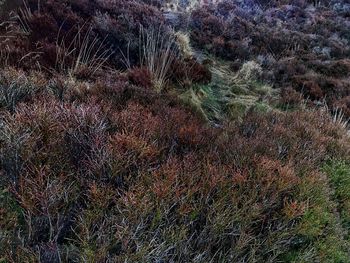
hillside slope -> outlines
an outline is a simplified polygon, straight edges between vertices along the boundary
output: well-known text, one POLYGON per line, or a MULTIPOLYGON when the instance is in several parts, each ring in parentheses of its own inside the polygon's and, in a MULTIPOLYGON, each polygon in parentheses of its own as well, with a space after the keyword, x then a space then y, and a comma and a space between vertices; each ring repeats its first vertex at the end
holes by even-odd
POLYGON ((0 262, 278 262, 350 262, 350 137, 348 120, 350 116, 350 4, 346 1, 287 1, 233 0, 194 5, 191 1, 172 2, 157 0, 29 0, 24 2, 3 1, 0 28, 0 262))

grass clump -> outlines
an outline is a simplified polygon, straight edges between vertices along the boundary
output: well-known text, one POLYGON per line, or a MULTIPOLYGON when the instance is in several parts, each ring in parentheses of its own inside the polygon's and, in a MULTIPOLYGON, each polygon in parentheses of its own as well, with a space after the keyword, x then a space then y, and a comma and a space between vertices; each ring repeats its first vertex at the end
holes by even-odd
POLYGON ((6 71, 2 71, 0 75, 0 108, 13 112, 15 109, 18 103, 22 102, 31 98, 37 88, 38 87, 34 86, 24 72, 19 72, 13 69, 9 69, 6 71))
POLYGON ((342 228, 339 216, 336 210, 337 202, 332 199, 332 189, 327 177, 325 174, 316 174, 322 179, 317 181, 314 179, 305 181, 300 190, 300 194, 305 195, 303 198, 308 199, 310 203, 306 204, 309 206, 305 213, 301 218, 300 225, 296 233, 299 239, 306 244, 308 244, 309 248, 295 255, 296 257, 292 262, 309 262, 311 258, 323 262, 349 262, 349 243, 344 234, 344 229, 342 228))
POLYGON ((226 119, 236 120, 234 119, 240 119, 251 109, 255 108, 264 111, 272 109, 271 104, 269 100, 277 96, 277 92, 272 89, 269 85, 263 83, 259 78, 261 75, 262 70, 260 65, 253 61, 247 62, 236 72, 230 69, 226 62, 215 59, 210 68, 212 75, 212 81, 206 85, 196 85, 191 87, 180 95, 183 100, 191 105, 207 120, 218 124, 226 119))
POLYGON ((344 232, 343 234, 350 242, 349 230, 350 232, 350 195, 349 191, 350 181, 350 166, 348 161, 334 160, 326 164, 323 169, 327 174, 329 176, 332 187, 334 190, 333 197, 337 204, 337 209, 339 213, 344 232))
POLYGON ((167 83, 169 76, 169 72, 172 64, 175 60, 179 52, 175 41, 175 37, 165 32, 160 29, 157 30, 153 29, 146 30, 143 28, 141 28, 140 33, 140 42, 141 52, 140 56, 141 60, 140 64, 146 67, 152 75, 153 84, 156 91, 161 92, 164 88, 167 83))
POLYGON ((332 160, 326 162, 322 167, 322 174, 317 174, 304 181, 299 190, 304 199, 309 200, 305 206, 306 210, 300 220, 300 224, 296 231, 296 240, 298 240, 295 251, 290 252, 282 257, 289 262, 310 262, 316 260, 322 262, 349 262, 349 257, 350 253, 349 248, 349 212, 348 205, 349 197, 348 193, 349 187, 349 167, 346 161, 332 160), (307 244, 307 248, 303 250, 298 249, 302 243, 307 244))

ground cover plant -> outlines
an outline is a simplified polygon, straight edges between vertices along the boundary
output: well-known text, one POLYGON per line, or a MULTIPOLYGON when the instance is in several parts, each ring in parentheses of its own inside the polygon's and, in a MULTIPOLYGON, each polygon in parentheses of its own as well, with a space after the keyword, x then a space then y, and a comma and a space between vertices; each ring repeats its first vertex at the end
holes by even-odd
POLYGON ((342 109, 348 117, 349 75, 349 3, 345 1, 330 1, 313 5, 306 1, 267 1, 263 4, 259 1, 223 1, 217 5, 200 7, 192 12, 190 22, 191 36, 195 44, 218 56, 228 59, 236 64, 243 64, 245 60, 254 59, 260 61, 264 70, 265 79, 275 86, 281 89, 294 89, 304 97, 313 101, 320 101, 326 98, 328 104, 334 109, 342 109))
POLYGON ((214 1, 207 3, 181 1, 121 0, 30 0, 21 2, 0 1, 0 55, 0 262, 340 262, 350 262, 350 205, 349 62, 349 4, 345 1, 310 2, 304 1, 214 1))

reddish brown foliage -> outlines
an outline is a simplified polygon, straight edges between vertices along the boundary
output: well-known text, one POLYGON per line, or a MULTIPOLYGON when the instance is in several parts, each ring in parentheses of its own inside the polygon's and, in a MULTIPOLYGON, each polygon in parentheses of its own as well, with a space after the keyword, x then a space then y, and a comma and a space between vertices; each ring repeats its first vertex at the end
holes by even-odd
POLYGON ((326 100, 327 104, 331 106, 339 99, 348 95, 349 83, 347 79, 350 71, 348 58, 350 54, 350 50, 347 41, 349 34, 349 27, 344 27, 348 22, 341 9, 348 10, 347 4, 342 2, 334 5, 339 5, 339 8, 331 8, 334 3, 317 8, 308 10, 306 1, 283 2, 269 1, 244 1, 238 2, 224 1, 215 6, 204 6, 192 12, 191 23, 191 36, 196 46, 207 50, 211 53, 226 59, 233 60, 237 63, 242 63, 246 60, 257 60, 261 62, 264 72, 265 80, 270 81, 278 88, 292 87, 303 94, 305 99, 318 100, 326 100))
POLYGON ((172 74, 171 78, 175 83, 175 81, 180 82, 183 86, 188 87, 193 83, 206 84, 210 83, 211 79, 211 73, 208 68, 207 68, 203 65, 198 63, 195 59, 191 58, 191 59, 180 60, 176 60, 173 62, 172 69, 172 74))
MULTIPOLYGON (((96 235, 102 235, 111 227, 124 224, 128 219, 128 231, 115 230, 119 236, 127 233, 117 255, 103 248, 111 244, 112 239, 108 238, 102 244, 93 242, 97 248, 96 257, 103 259, 110 257, 117 259, 135 253, 131 235, 140 235, 135 228, 142 222, 149 229, 158 228, 168 232, 172 227, 185 227, 187 234, 183 238, 195 245, 182 256, 190 259, 199 253, 210 251, 207 258, 214 258, 216 249, 226 253, 238 244, 245 234, 243 230, 234 230, 237 224, 225 223, 223 231, 237 231, 238 238, 222 240, 222 234, 215 232, 218 220, 227 220, 239 215, 255 240, 263 241, 271 230, 280 228, 283 221, 285 234, 282 239, 291 243, 293 236, 287 231, 303 212, 303 206, 294 195, 300 183, 300 174, 315 171, 328 155, 349 154, 348 149, 339 143, 343 133, 325 115, 314 112, 302 112, 260 115, 253 113, 246 116, 243 123, 228 126, 223 130, 209 127, 170 97, 160 96, 147 89, 129 87, 120 80, 107 88, 102 83, 90 88, 90 92, 81 93, 79 101, 65 102, 47 94, 37 94, 35 100, 18 106, 14 115, 6 112, 3 116, 7 123, 0 129, 9 136, 1 137, 1 164, 5 185, 9 188, 18 205, 31 217, 30 225, 18 225, 16 229, 25 233, 32 230, 31 235, 26 234, 24 244, 8 251, 15 260, 29 255, 21 251, 22 247, 49 258, 57 257, 58 250, 50 250, 45 246, 64 247, 78 235, 80 240, 84 235, 83 223, 96 235), (94 217, 87 219, 92 210, 94 217), (95 226, 91 230, 89 222, 95 226)), ((255 247, 257 258, 270 258, 269 245, 257 245, 254 241, 244 244, 244 249, 234 250, 236 259, 244 257, 246 251, 255 247)), ((142 240, 148 244, 153 238, 151 229, 150 236, 144 236, 142 240)), ((273 242, 282 252, 290 249, 273 242)), ((82 251, 82 244, 78 243, 78 251, 82 251)), ((166 258, 173 258, 167 254, 166 258)))
POLYGON ((128 73, 128 77, 131 83, 137 86, 138 86, 149 89, 152 88, 153 84, 152 75, 147 68, 143 67, 139 68, 134 68, 129 70, 128 73))
POLYGON ((281 99, 282 104, 285 105, 292 106, 292 107, 297 105, 301 103, 303 98, 301 93, 298 92, 294 89, 290 87, 288 87, 282 90, 281 99))
MULTIPOLYGON (((324 239, 328 225, 337 225, 327 217, 337 209, 331 205, 332 194, 328 180, 319 170, 327 159, 350 157, 349 139, 345 130, 324 111, 311 110, 261 113, 249 110, 239 122, 231 122, 215 127, 205 122, 175 96, 153 91, 151 75, 146 68, 137 66, 139 59, 138 37, 140 24, 147 28, 163 24, 163 17, 153 1, 57 0, 43 1, 39 12, 36 0, 29 0, 33 16, 29 16, 30 33, 11 31, 13 37, 0 42, 1 47, 9 46, 7 63, 26 71, 8 70, 0 73, 0 197, 1 257, 11 262, 77 262, 86 261, 107 262, 194 262, 250 261, 263 262, 282 261, 296 251, 314 251, 314 243, 324 239), (56 36, 68 45, 79 31, 85 34, 92 25, 92 37, 105 38, 109 45, 122 49, 130 45, 131 70, 121 73, 113 69, 96 72, 93 76, 82 66, 73 78, 52 72, 57 54, 56 36), (312 238, 299 231, 302 217, 316 207, 323 216, 323 207, 315 199, 325 200, 326 218, 312 238), (46 67, 46 74, 30 71, 39 67, 46 67), (313 191, 320 192, 314 199, 313 191)), ((302 103, 300 93, 316 101, 326 97, 330 105, 348 114, 350 108, 348 75, 349 63, 348 58, 338 59, 344 46, 333 42, 326 25, 334 16, 332 12, 325 12, 314 20, 321 23, 321 28, 297 20, 310 15, 292 6, 280 6, 280 13, 267 8, 265 1, 260 2, 264 9, 245 11, 240 2, 225 1, 215 8, 209 7, 195 11, 192 16, 193 37, 197 45, 225 58, 234 59, 233 68, 238 68, 244 60, 260 54, 266 77, 282 87, 282 103, 292 106, 302 103), (291 26, 293 20, 306 35, 323 34, 328 38, 315 41, 331 48, 330 54, 311 54, 305 43, 316 44, 287 29, 291 26), (278 35, 273 26, 282 19, 287 30, 278 35), (300 44, 302 51, 288 46, 291 41, 300 44), (262 12, 259 26, 253 18, 258 11, 262 12), (327 55, 336 57, 326 60, 327 55)), ((194 82, 206 84, 211 80, 210 71, 192 59, 174 61, 171 80, 187 87, 194 82)), ((122 61, 117 54, 107 62, 113 67, 122 61)), ((312 255, 312 261, 321 262, 323 250, 320 257, 312 255)), ((335 28, 339 34, 346 34, 346 30, 335 28)), ((77 58, 67 57, 67 65, 77 58)), ((332 25, 340 26, 341 19, 332 25)), ((272 5, 278 6, 278 2, 270 1, 272 5)))
POLYGON ((128 43, 132 43, 129 48, 130 59, 132 63, 137 62, 140 24, 146 28, 151 27, 159 28, 163 20, 161 13, 154 7, 146 4, 141 1, 118 1, 114 2, 104 1, 95 1, 91 2, 81 1, 42 1, 39 6, 36 0, 29 0, 28 7, 32 15, 24 16, 20 15, 22 22, 19 22, 18 31, 24 22, 27 31, 29 29, 29 35, 20 37, 19 33, 13 36, 13 32, 7 32, 3 29, 2 33, 12 35, 7 43, 2 42, 3 47, 8 46, 10 50, 11 65, 27 68, 37 67, 39 62, 41 67, 50 68, 57 62, 52 59, 56 58, 56 43, 66 47, 71 46, 75 36, 79 34, 84 37, 90 25, 94 29, 94 33, 91 37, 99 37, 101 40, 106 38, 106 48, 113 46, 118 52, 110 63, 121 66, 120 62, 122 58, 121 52, 127 52, 128 43), (38 55, 32 63, 20 59, 34 52, 38 55), (19 59, 11 61, 16 58, 13 54, 16 49, 16 42, 19 55, 19 59), (102 11, 96 15, 96 10, 102 11))

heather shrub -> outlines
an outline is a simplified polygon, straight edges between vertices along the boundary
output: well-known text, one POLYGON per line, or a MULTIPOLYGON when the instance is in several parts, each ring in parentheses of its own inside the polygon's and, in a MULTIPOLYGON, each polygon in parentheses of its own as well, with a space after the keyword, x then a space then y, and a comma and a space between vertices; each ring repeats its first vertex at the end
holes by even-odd
POLYGON ((282 90, 281 99, 281 106, 284 107, 293 107, 297 106, 301 104, 303 100, 302 94, 298 92, 292 88, 290 87, 288 87, 282 90))
MULTIPOLYGON (((124 58, 120 55, 120 51, 128 55, 127 59, 129 60, 132 65, 139 63, 140 59, 139 57, 140 43, 139 39, 140 29, 140 25, 146 29, 152 28, 159 29, 164 21, 164 19, 160 11, 154 7, 146 4, 141 1, 113 1, 115 2, 98 1, 98 3, 101 7, 102 11, 106 9, 107 13, 99 12, 97 15, 93 14, 95 27, 100 32, 103 37, 106 37, 106 42, 118 51, 115 62, 118 63, 118 59, 124 58)), ((167 32, 163 28, 161 32, 167 32)))
POLYGON ((349 100, 347 32, 343 1, 312 6, 306 1, 229 1, 189 8, 189 36, 171 30, 162 12, 163 1, 138 0, 128 1, 84 0, 44 1, 30 0, 21 6, 10 22, 0 23, 1 40, 0 105, 0 261, 8 262, 349 262, 349 171, 350 141, 348 129, 349 100))
POLYGON ((39 72, 32 72, 27 74, 23 71, 19 71, 13 68, 9 68, 5 70, 1 70, 0 75, 0 107, 2 111, 6 110, 12 112, 14 111, 18 103, 30 100, 45 87, 46 83, 45 77, 39 72))
POLYGON ((210 71, 206 66, 199 63, 193 58, 187 58, 185 59, 177 59, 173 61, 171 74, 170 79, 175 83, 179 84, 182 88, 187 88, 197 84, 209 84, 212 79, 212 75, 210 71))
MULTIPOLYGON (((8 39, 12 45, 2 41, 3 45, 9 47, 10 57, 14 59, 14 52, 20 53, 18 61, 30 54, 35 54, 34 63, 27 63, 19 64, 23 67, 36 66, 38 62, 43 67, 52 67, 55 63, 56 57, 69 56, 73 61, 85 59, 92 55, 95 48, 98 51, 102 47, 98 40, 103 41, 107 49, 110 47, 117 51, 109 62, 121 66, 120 60, 122 59, 121 51, 126 52, 125 48, 128 47, 131 61, 136 62, 139 54, 138 48, 139 32, 140 24, 147 28, 150 27, 159 27, 162 22, 162 17, 159 11, 155 8, 140 1, 133 1, 129 3, 125 1, 113 2, 98 1, 93 3, 88 3, 84 1, 43 1, 38 5, 37 0, 30 0, 28 4, 21 8, 14 20, 14 26, 26 33, 20 38, 17 32, 14 39, 8 39), (85 50, 88 48, 94 49, 86 54, 81 54, 81 50, 85 50), (81 42, 79 42, 80 38, 76 38, 77 34, 81 36, 81 42), (84 47, 84 45, 89 45, 92 47, 84 47), (65 54, 60 54, 60 51, 65 52, 65 54), (73 47, 78 49, 77 53, 73 47), (101 12, 94 12, 99 9, 101 12), (88 38, 91 38, 90 43, 88 38), (91 25, 91 32, 89 25, 91 25)), ((97 58, 107 59, 105 51, 101 51, 98 55, 94 56, 90 59, 95 63, 97 58)), ((13 30, 6 32, 5 27, 4 30, 9 36, 13 36, 14 32, 13 30)), ((56 63, 62 63, 62 61, 56 61, 56 63)))
POLYGON ((347 84, 342 82, 347 75, 347 61, 348 53, 347 38, 348 30, 341 26, 347 23, 333 4, 318 3, 312 9, 306 1, 285 2, 279 3, 272 1, 247 1, 235 2, 223 1, 215 5, 199 7, 192 12, 190 21, 191 37, 194 46, 222 58, 242 65, 244 61, 259 59, 262 64, 264 80, 272 83, 277 88, 284 88, 291 87, 303 94, 304 98, 313 101, 325 100, 332 108, 340 98, 346 97, 347 84), (316 81, 314 75, 319 75, 316 81), (314 24, 310 21, 319 21, 314 24), (306 80, 300 81, 300 77, 306 80))
POLYGON ((343 131, 337 128, 324 113, 300 112, 285 114, 272 113, 261 115, 253 112, 247 115, 242 124, 229 126, 222 131, 208 127, 200 120, 174 104, 164 104, 161 110, 152 103, 141 105, 135 97, 123 108, 109 104, 107 100, 99 106, 95 103, 100 100, 90 98, 88 103, 63 103, 53 98, 43 104, 39 99, 30 104, 20 104, 13 115, 7 114, 1 129, 1 159, 3 176, 1 189, 8 189, 2 200, 19 206, 18 211, 23 211, 23 220, 20 213, 15 215, 18 221, 5 222, 8 236, 5 240, 7 257, 16 260, 39 259, 43 261, 57 261, 59 257, 69 261, 90 259, 143 262, 150 260, 191 261, 200 255, 202 261, 224 261, 248 258, 256 260, 272 260, 284 257, 293 247, 287 245, 298 241, 301 253, 311 244, 315 244, 314 260, 322 258, 322 244, 318 242, 328 228, 331 234, 332 227, 323 229, 324 224, 309 239, 311 229, 297 234, 299 223, 310 212, 305 204, 310 188, 304 189, 303 185, 309 180, 313 180, 312 187, 320 183, 319 193, 328 195, 323 181, 317 176, 318 167, 329 157, 348 153, 348 148, 341 148, 338 140, 343 138, 343 131), (21 231, 21 244, 15 235, 16 231, 21 231), (10 227, 10 222, 14 223, 16 227, 10 227))
MULTIPOLYGON (((44 261, 55 261, 60 257, 59 246, 66 235, 71 233, 71 227, 74 207, 79 205, 79 201, 75 201, 73 207, 71 201, 81 197, 77 187, 84 187, 84 183, 79 181, 75 175, 86 173, 85 167, 92 167, 91 173, 85 175, 92 178, 99 175, 102 179, 105 174, 100 175, 102 169, 91 162, 100 162, 104 159, 97 160, 100 150, 94 147, 97 143, 95 135, 102 139, 103 129, 103 118, 93 119, 99 115, 98 109, 94 107, 88 109, 83 106, 76 106, 61 105, 51 99, 50 103, 44 103, 36 102, 29 107, 24 105, 17 109, 15 114, 7 117, 12 119, 10 123, 6 121, 2 127, 1 148, 1 163, 7 179, 4 185, 16 197, 21 206, 26 207, 24 220, 19 227, 23 230, 20 240, 29 245, 25 247, 20 247, 9 257, 16 261, 27 261, 31 256, 44 261), (40 245, 31 246, 30 244, 40 242, 40 245)), ((18 242, 19 240, 14 239, 10 242, 18 242)))
MULTIPOLYGON (((2 63, 27 70, 34 69, 44 70, 49 74, 59 73, 68 75, 74 79, 83 80, 96 79, 103 69, 110 68, 122 68, 147 67, 152 76, 152 86, 157 90, 162 90, 169 84, 168 79, 177 86, 185 78, 195 82, 206 82, 210 79, 208 70, 194 59, 189 57, 184 62, 183 60, 187 55, 179 50, 184 48, 184 41, 180 41, 165 23, 162 14, 155 6, 147 4, 141 1, 123 1, 115 2, 98 1, 91 3, 84 1, 44 1, 39 4, 34 0, 23 4, 9 23, 12 27, 3 27, 2 32, 7 36, 0 43, 3 50, 2 63), (179 66, 183 66, 189 71, 186 78, 179 71, 179 66), (171 64, 176 60, 175 66, 171 64)), ((145 71, 143 78, 148 78, 145 71)))
POLYGON ((25 76, 20 77, 16 80, 9 82, 5 80, 3 75, 1 80, 0 97, 0 107, 5 110, 14 111, 14 110, 16 106, 19 102, 29 98, 34 88, 30 86, 30 85, 25 78, 25 76))
POLYGON ((138 68, 134 68, 129 70, 128 73, 128 77, 131 84, 142 87, 147 89, 151 89, 152 87, 152 78, 151 74, 147 68, 145 67, 142 67, 138 68))

